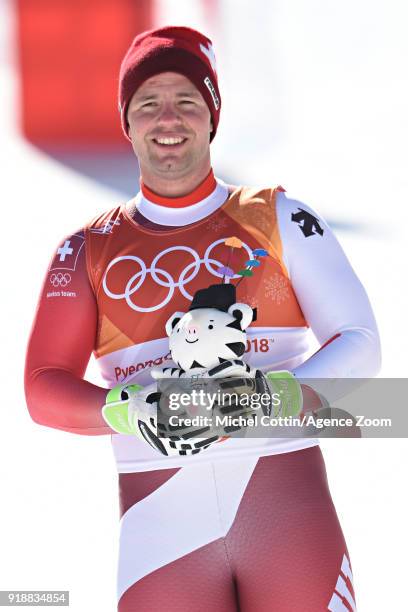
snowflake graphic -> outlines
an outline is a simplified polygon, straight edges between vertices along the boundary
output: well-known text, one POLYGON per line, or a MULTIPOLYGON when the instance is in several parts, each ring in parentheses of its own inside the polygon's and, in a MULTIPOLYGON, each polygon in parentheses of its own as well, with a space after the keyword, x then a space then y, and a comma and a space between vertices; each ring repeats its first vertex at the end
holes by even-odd
POLYGON ((260 205, 252 208, 250 213, 251 225, 252 225, 268 233, 271 231, 271 214, 269 210, 265 207, 260 205))
POLYGON ((226 219, 222 218, 211 218, 206 225, 206 228, 208 231, 217 232, 222 229, 226 227, 227 223, 226 219))
POLYGON ((244 295, 237 301, 247 304, 253 308, 259 308, 259 302, 256 296, 250 294, 246 294, 244 295))
POLYGON ((287 278, 276 272, 272 276, 264 280, 265 288, 265 296, 277 302, 278 306, 289 298, 289 284, 287 278))

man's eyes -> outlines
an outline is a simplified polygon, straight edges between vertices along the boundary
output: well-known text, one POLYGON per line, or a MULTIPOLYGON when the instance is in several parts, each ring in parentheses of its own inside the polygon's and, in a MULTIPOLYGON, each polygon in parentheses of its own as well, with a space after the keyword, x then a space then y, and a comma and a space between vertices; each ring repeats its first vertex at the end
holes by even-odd
MULTIPOLYGON (((148 101, 143 103, 142 103, 140 107, 142 109, 147 109, 154 108, 159 106, 159 102, 155 101, 148 101)), ((182 99, 178 101, 178 103, 184 106, 193 105, 195 104, 195 101, 190 99, 182 99)))

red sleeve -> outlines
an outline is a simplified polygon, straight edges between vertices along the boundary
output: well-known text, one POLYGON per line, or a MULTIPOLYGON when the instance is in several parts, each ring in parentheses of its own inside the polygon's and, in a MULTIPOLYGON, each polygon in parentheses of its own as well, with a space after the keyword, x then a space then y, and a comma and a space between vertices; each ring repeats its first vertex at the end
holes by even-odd
POLYGON ((40 296, 27 350, 25 373, 25 390, 28 409, 33 420, 39 424, 70 432, 87 435, 99 435, 115 433, 105 422, 101 414, 101 409, 105 402, 107 390, 83 380, 86 368, 94 347, 98 319, 97 304, 87 275, 84 233, 80 232, 65 239, 58 248, 45 278, 40 296))

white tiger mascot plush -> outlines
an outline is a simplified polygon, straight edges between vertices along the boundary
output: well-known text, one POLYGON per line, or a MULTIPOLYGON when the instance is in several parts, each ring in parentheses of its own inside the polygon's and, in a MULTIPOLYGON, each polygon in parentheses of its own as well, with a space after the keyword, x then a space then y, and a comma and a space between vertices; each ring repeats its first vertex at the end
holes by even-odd
MULTIPOLYGON (((256 311, 246 304, 235 302, 235 286, 230 284, 211 285, 208 289, 199 290, 195 295, 188 312, 176 312, 169 318, 166 324, 166 331, 169 338, 169 346, 173 360, 179 367, 177 375, 194 370, 211 368, 227 361, 235 360, 244 354, 247 340, 245 330, 256 318, 256 311)), ((174 370, 170 375, 174 376, 175 372, 174 368, 166 368, 160 371, 154 370, 152 375, 156 378, 159 372, 169 375, 169 370, 174 370)))
MULTIPOLYGON (((163 401, 163 390, 168 398, 172 384, 177 382, 179 393, 188 392, 200 385, 208 390, 208 384, 213 383, 211 390, 218 389, 230 393, 272 393, 262 372, 251 369, 241 358, 245 351, 247 340, 245 331, 256 318, 256 310, 244 303, 236 302, 236 286, 231 284, 219 284, 197 291, 187 313, 175 312, 166 322, 166 331, 169 337, 169 346, 174 363, 178 366, 152 370, 151 374, 157 383, 144 388, 130 384, 120 388, 120 395, 114 394, 104 407, 103 413, 106 421, 113 427, 109 414, 109 407, 113 408, 113 404, 126 406, 127 414, 123 426, 130 431, 116 428, 120 433, 132 433, 145 440, 164 455, 182 455, 195 454, 208 447, 225 435, 232 435, 243 427, 226 428, 216 435, 210 427, 169 427, 168 418, 171 412, 163 401)), ((248 407, 244 408, 238 404, 230 403, 226 406, 215 405, 220 414, 248 415, 248 407)), ((270 413, 264 406, 264 413, 270 413)))

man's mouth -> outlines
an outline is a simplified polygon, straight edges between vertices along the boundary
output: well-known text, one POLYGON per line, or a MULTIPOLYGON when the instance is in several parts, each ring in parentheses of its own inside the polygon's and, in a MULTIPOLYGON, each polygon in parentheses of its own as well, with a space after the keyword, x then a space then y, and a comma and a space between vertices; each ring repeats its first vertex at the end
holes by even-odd
POLYGON ((183 145, 185 141, 186 143, 187 138, 181 137, 155 137, 157 138, 153 138, 153 143, 154 142, 160 146, 174 147, 183 145))
POLYGON ((200 339, 196 338, 198 339, 191 341, 189 341, 186 339, 187 344, 188 343, 194 343, 198 341, 200 339))

